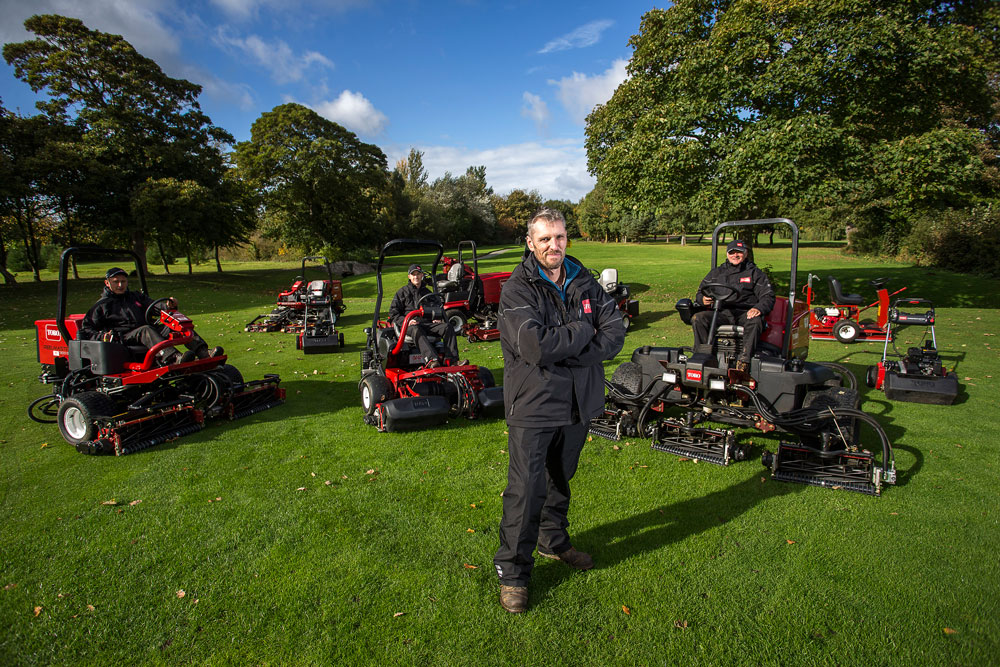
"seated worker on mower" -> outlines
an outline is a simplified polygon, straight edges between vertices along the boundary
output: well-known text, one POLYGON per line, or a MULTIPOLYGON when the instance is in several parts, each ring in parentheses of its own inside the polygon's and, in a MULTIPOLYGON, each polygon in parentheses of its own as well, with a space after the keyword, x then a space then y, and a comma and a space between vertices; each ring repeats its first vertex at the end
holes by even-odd
MULTIPOLYGON (((748 257, 746 241, 735 239, 728 244, 726 261, 710 271, 701 284, 695 298, 695 304, 713 306, 713 298, 709 293, 709 282, 731 287, 734 293, 724 295, 715 324, 734 324, 743 327, 743 346, 736 365, 737 370, 746 371, 760 335, 765 325, 765 319, 775 303, 774 291, 767 277, 748 257)), ((712 310, 705 310, 695 314, 692 319, 695 352, 701 351, 711 338, 712 310)))
MULTIPOLYGON (((440 320, 429 322, 421 318, 414 318, 410 323, 407 332, 422 354, 427 367, 432 368, 440 365, 434 345, 427 339, 428 332, 443 339, 446 356, 453 361, 458 361, 457 341, 453 328, 446 322, 440 320)), ((419 265, 414 264, 409 267, 407 284, 400 288, 394 296, 388 313, 389 321, 398 327, 401 327, 408 313, 417 309, 419 300, 431 292, 423 283, 424 273, 419 265)))
MULTIPOLYGON (((122 268, 114 267, 105 272, 105 288, 100 299, 87 313, 80 325, 80 338, 87 340, 100 340, 121 342, 126 345, 142 345, 148 349, 169 338, 169 330, 163 325, 149 325, 145 320, 147 308, 154 301, 144 293, 128 291, 128 275, 122 268)), ((192 330, 192 340, 185 345, 190 349, 182 355, 175 347, 164 347, 157 355, 157 362, 163 366, 224 354, 223 347, 216 347, 210 351, 206 342, 192 330)), ((169 309, 177 309, 177 301, 172 296, 165 305, 169 309)))

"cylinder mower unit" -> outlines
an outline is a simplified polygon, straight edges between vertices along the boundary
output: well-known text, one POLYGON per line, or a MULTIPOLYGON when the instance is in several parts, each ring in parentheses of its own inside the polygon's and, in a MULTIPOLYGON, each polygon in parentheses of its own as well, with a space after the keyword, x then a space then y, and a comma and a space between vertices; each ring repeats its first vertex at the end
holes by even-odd
MULTIPOLYGON (((788 298, 778 296, 747 371, 737 370, 735 361, 743 345, 743 327, 730 325, 719 326, 706 350, 693 351, 685 347, 639 347, 633 353, 630 361, 619 365, 608 382, 604 413, 590 423, 592 434, 615 440, 625 437, 651 438, 653 449, 722 466, 749 458, 749 446, 738 441, 734 427, 789 434, 776 453, 764 451, 761 462, 771 470, 774 479, 880 494, 884 484, 896 482, 892 449, 879 422, 859 409, 859 396, 853 374, 844 365, 807 362, 809 336, 805 329, 804 304, 795 302, 795 285, 798 229, 791 220, 784 219, 721 223, 713 233, 713 267, 720 231, 729 226, 784 223, 792 229, 791 287, 788 298), (878 457, 866 448, 873 432, 878 457)), ((695 307, 688 299, 677 304, 683 320, 688 323, 695 307)), ((725 289, 715 291, 715 309, 726 300, 725 289)))
POLYGON ((270 313, 258 315, 245 326, 246 332, 276 332, 293 333, 297 335, 296 346, 306 354, 333 352, 343 347, 343 335, 338 333, 335 326, 337 317, 347 309, 343 299, 341 280, 334 280, 329 260, 322 256, 307 256, 302 259, 300 275, 296 276, 290 288, 280 293, 275 306, 270 313), (326 279, 305 281, 307 262, 320 261, 326 272, 326 279))
POLYGON ((446 319, 452 326, 457 336, 466 336, 469 342, 499 340, 498 315, 501 287, 511 275, 510 271, 494 272, 479 274, 477 248, 474 240, 464 240, 458 244, 457 259, 445 256, 442 263, 445 273, 435 278, 437 290, 441 295, 446 319), (470 254, 464 254, 467 247, 470 254))
POLYGON ((191 341, 192 322, 181 313, 156 308, 167 299, 154 300, 146 311, 149 321, 164 325, 170 333, 168 339, 150 348, 102 340, 80 340, 77 334, 83 314, 66 315, 67 270, 70 257, 82 254, 114 258, 129 257, 134 258, 143 293, 147 289, 144 269, 133 252, 121 250, 68 248, 61 257, 56 318, 36 321, 38 359, 43 368, 39 380, 53 388, 50 394, 37 398, 28 406, 28 416, 39 423, 57 423, 65 440, 84 453, 125 455, 202 429, 206 418, 223 417, 234 420, 284 403, 284 393, 278 375, 266 375, 263 379, 246 382, 236 368, 226 363, 226 355, 161 366, 155 360, 163 348, 179 346, 191 341))
POLYGON ((887 279, 881 278, 870 281, 870 285, 876 290, 877 300, 864 306, 864 297, 859 294, 844 294, 840 283, 834 276, 827 276, 833 306, 814 306, 813 280, 819 277, 809 273, 804 288, 808 313, 810 338, 817 340, 835 340, 845 344, 857 341, 887 341, 891 335, 888 325, 889 299, 908 288, 903 287, 891 293, 887 289, 887 279), (876 319, 861 319, 861 314, 873 307, 877 308, 876 319))
POLYGON ((890 329, 902 326, 926 326, 922 341, 918 346, 909 347, 906 354, 899 353, 893 340, 893 356, 888 353, 889 339, 884 345, 882 358, 877 365, 867 367, 866 384, 870 387, 884 391, 887 398, 898 401, 931 404, 948 405, 953 403, 959 392, 957 373, 946 370, 938 353, 935 331, 935 311, 933 303, 928 299, 915 298, 911 299, 897 299, 890 308, 888 320, 890 329), (919 310, 924 312, 903 312, 900 306, 919 310))
POLYGON ((383 432, 421 429, 442 423, 451 417, 462 415, 470 419, 503 415, 503 396, 501 387, 497 387, 489 369, 441 358, 441 340, 428 336, 438 351, 438 358, 427 364, 414 344, 411 329, 421 318, 431 321, 447 319, 443 301, 432 282, 433 291, 421 298, 418 308, 408 313, 398 328, 389 322, 379 319, 381 304, 384 296, 382 274, 386 256, 393 252, 429 248, 437 252, 431 274, 435 271, 444 251, 439 242, 426 240, 398 239, 386 244, 381 251, 376 272, 377 294, 372 326, 365 329, 367 344, 361 355, 361 376, 359 387, 365 422, 383 432))

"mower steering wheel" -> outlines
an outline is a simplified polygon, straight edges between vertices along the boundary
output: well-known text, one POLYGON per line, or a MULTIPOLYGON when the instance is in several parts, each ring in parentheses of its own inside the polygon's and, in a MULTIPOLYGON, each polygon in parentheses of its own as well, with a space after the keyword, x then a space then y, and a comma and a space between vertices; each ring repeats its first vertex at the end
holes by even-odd
POLYGON ((431 292, 424 295, 418 299, 416 306, 419 307, 423 307, 423 302, 428 301, 430 307, 443 307, 443 299, 437 292, 431 292))
POLYGON ((735 299, 739 295, 739 291, 735 288, 726 284, 715 282, 707 282, 702 285, 703 291, 707 291, 716 303, 721 303, 731 299, 735 299))
POLYGON ((157 306, 162 302, 170 301, 171 297, 161 297, 150 303, 145 312, 144 318, 146 323, 150 325, 157 325, 158 313, 161 309, 157 306), (157 312, 157 316, 154 318, 154 308, 157 312))

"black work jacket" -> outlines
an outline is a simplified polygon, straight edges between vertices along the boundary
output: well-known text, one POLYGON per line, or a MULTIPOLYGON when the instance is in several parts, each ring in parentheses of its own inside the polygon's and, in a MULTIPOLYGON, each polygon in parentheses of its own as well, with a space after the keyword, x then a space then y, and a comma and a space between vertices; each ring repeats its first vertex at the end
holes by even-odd
POLYGON ((103 332, 114 331, 122 335, 146 324, 145 313, 152 299, 141 292, 126 291, 121 295, 114 294, 109 288, 105 287, 101 297, 87 313, 81 323, 78 336, 86 341, 100 338, 103 332))
POLYGON ((499 320, 501 347, 504 359, 504 398, 507 423, 512 426, 529 427, 556 427, 589 420, 601 412, 604 402, 604 371, 602 362, 615 357, 623 346, 625 333, 621 315, 614 301, 575 258, 567 256, 566 260, 581 268, 565 288, 565 303, 553 283, 539 274, 537 260, 530 254, 514 270, 501 290, 499 320))
MULTIPOLYGON (((391 303, 389 310, 389 321, 394 324, 401 326, 405 318, 406 314, 416 309, 419 299, 432 291, 425 286, 415 287, 412 283, 408 282, 396 292, 391 303)), ((422 318, 415 318, 415 321, 420 322, 422 318)))
POLYGON ((739 265, 733 265, 727 260, 721 265, 711 270, 702 282, 695 297, 695 303, 703 304, 702 297, 706 294, 713 296, 705 291, 705 284, 710 282, 721 283, 732 287, 737 290, 736 298, 726 298, 722 304, 724 308, 735 310, 747 311, 752 308, 757 308, 763 315, 767 315, 774 306, 775 299, 774 292, 767 275, 746 257, 739 265))

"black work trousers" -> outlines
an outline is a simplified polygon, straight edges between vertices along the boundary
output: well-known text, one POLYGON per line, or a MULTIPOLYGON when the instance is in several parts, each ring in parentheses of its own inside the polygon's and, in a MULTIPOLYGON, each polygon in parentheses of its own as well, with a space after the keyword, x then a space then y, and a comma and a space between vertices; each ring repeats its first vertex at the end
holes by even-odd
MULTIPOLYGON (((144 325, 122 334, 122 340, 125 344, 142 345, 148 349, 165 340, 169 337, 170 331, 163 325, 144 325)), ((188 349, 196 351, 207 344, 202 338, 192 331, 191 334, 192 340, 185 345, 188 349)), ((157 356, 161 361, 168 358, 178 351, 172 347, 164 347, 157 356)))
MULTIPOLYGON (((746 311, 735 311, 727 309, 720 309, 715 326, 726 324, 734 324, 743 327, 742 351, 739 356, 740 361, 749 361, 752 356, 765 324, 765 315, 760 315, 751 319, 746 318, 746 311)), ((701 346, 707 345, 711 336, 710 330, 713 312, 709 310, 696 313, 692 318, 692 325, 694 336, 694 348, 696 352, 710 350, 701 350, 701 346)))
POLYGON ((508 425, 509 465, 507 486, 503 495, 503 513, 500 525, 500 545, 493 561, 502 585, 527 586, 534 563, 533 552, 536 546, 547 553, 558 554, 571 548, 568 514, 570 499, 569 483, 576 471, 588 430, 586 421, 568 426, 545 428, 524 428, 508 425))
POLYGON ((406 332, 411 335, 414 343, 418 348, 423 356, 425 362, 433 359, 437 359, 438 355, 436 349, 427 336, 429 334, 440 337, 444 344, 446 357, 453 361, 458 361, 458 350, 455 332, 448 322, 422 322, 418 323, 411 321, 406 332))

